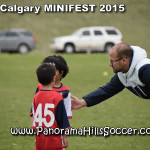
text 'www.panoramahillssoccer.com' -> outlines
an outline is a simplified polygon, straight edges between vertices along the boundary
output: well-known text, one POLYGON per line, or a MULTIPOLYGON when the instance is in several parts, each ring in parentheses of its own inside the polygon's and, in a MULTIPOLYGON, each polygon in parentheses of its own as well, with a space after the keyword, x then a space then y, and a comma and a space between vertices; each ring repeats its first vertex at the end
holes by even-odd
POLYGON ((86 135, 93 136, 98 136, 109 137, 111 135, 130 135, 150 135, 150 128, 145 128, 143 127, 139 129, 135 128, 129 128, 123 127, 125 128, 120 128, 108 127, 109 126, 101 128, 99 127, 91 127, 75 128, 65 129, 53 128, 48 128, 36 127, 35 131, 33 128, 10 128, 10 133, 13 135, 35 135, 39 136, 40 134, 49 135, 57 135, 61 134, 62 135, 64 134, 70 136, 74 136, 72 135, 79 136, 88 136, 86 135))

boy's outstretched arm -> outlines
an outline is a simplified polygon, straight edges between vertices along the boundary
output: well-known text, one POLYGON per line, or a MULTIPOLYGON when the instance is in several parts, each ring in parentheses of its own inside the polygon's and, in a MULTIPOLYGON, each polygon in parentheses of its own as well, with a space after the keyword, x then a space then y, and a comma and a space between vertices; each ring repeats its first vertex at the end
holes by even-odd
POLYGON ((87 106, 87 104, 85 100, 84 99, 80 100, 76 97, 75 96, 71 96, 72 102, 71 100, 72 109, 74 110, 79 109, 83 107, 87 106))
POLYGON ((66 135, 64 133, 63 138, 63 148, 67 148, 68 146, 68 140, 66 135))

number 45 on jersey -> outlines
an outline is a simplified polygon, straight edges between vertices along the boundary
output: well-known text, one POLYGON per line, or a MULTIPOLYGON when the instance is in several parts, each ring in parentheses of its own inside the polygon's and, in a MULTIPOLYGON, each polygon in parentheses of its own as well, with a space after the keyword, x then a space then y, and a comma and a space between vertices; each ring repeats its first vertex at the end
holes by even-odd
POLYGON ((35 123, 39 123, 38 126, 42 126, 42 124, 43 122, 46 127, 50 127, 54 124, 55 118, 54 113, 50 110, 49 109, 49 108, 53 108, 56 106, 53 104, 46 103, 45 106, 44 110, 44 114, 43 114, 45 118, 42 118, 42 105, 40 102, 36 110, 36 112, 34 116, 33 126, 35 126, 35 123), (50 116, 51 119, 49 123, 48 121, 47 123, 46 116, 50 116))

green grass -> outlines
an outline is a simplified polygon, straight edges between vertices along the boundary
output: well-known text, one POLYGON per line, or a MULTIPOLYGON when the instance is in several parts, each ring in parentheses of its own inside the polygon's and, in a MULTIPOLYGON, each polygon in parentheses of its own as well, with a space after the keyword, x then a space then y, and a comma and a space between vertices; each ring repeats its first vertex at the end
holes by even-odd
MULTIPOLYGON (((0 100, 1 104, 0 115, 1 120, 0 129, 0 149, 5 150, 13 149, 16 150, 27 150, 34 149, 34 136, 14 136, 10 134, 10 129, 11 127, 15 128, 18 127, 22 128, 26 127, 31 128, 31 121, 29 115, 29 113, 35 89, 38 84, 36 78, 35 71, 37 67, 46 55, 24 55, 26 56, 14 54, 14 55, 5 54, 0 55, 0 59, 2 63, 0 63, 0 100)), ((149 106, 149 101, 138 98, 128 91, 125 90, 119 94, 100 104, 90 108, 84 108, 79 110, 73 111, 73 118, 70 122, 73 128, 83 128, 83 126, 90 127, 88 126, 103 127, 108 126, 116 128, 119 127, 134 128, 149 127, 149 112, 150 114, 149 106)), ((63 56, 67 61, 70 68, 70 72, 67 76, 63 81, 64 84, 70 88, 72 94, 80 98, 98 87, 103 85, 108 82, 113 75, 112 71, 110 67, 108 67, 108 54, 95 54, 89 55, 81 54, 67 55, 63 54, 63 56), (108 76, 103 76, 104 71, 108 71, 108 76)), ((130 150, 134 149, 138 150, 143 149, 150 149, 149 140, 149 136, 122 136, 112 135, 106 138, 102 136, 69 136, 69 149, 73 150, 80 149, 90 149, 94 150, 99 149, 104 149, 108 150, 115 149, 119 150, 121 149, 126 150, 126 149, 130 150)))
MULTIPOLYGON (((77 1, 73 0, 67 1, 69 0, 45 0, 41 1, 31 0, 20 1, 16 0, 10 1, 1 0, 1 3, 11 5, 15 4, 22 5, 39 5, 43 7, 44 4, 60 4, 64 3, 73 4, 77 3, 80 4, 96 4, 97 6, 95 13, 43 13, 42 10, 38 16, 31 13, 20 15, 13 13, 0 13, 0 29, 19 28, 24 28, 30 30, 36 36, 37 42, 37 48, 27 55, 11 54, 0 54, 0 116, 1 120, 0 125, 0 150, 29 150, 34 149, 35 145, 34 140, 34 136, 12 136, 10 133, 10 127, 29 127, 30 129, 31 123, 29 113, 37 82, 35 72, 36 68, 45 57, 52 54, 50 51, 49 46, 50 42, 54 37, 71 34, 77 29, 86 26, 114 26, 120 29, 124 37, 124 41, 132 45, 137 45, 147 50, 149 56, 150 22, 149 8, 150 4, 149 0, 140 1, 134 0, 112 0, 92 0, 94 1, 86 0, 87 1, 79 0, 77 1), (126 4, 126 13, 99 13, 98 6, 103 3, 106 4, 126 4)), ((84 126, 90 126, 103 127, 107 126, 114 127, 130 127, 134 128, 149 127, 150 121, 150 117, 149 100, 144 100, 137 97, 125 89, 124 91, 104 102, 91 108, 84 108, 73 112, 73 118, 70 122, 72 127, 77 128, 81 128, 84 126)), ((109 67, 108 54, 73 54, 71 55, 61 54, 67 60, 70 70, 70 72, 64 80, 63 78, 63 83, 70 88, 72 94, 80 98, 85 95, 108 82, 113 75, 112 69, 109 67), (108 72, 108 76, 103 76, 103 72, 108 72)), ((136 136, 111 136, 106 138, 98 136, 85 137, 77 136, 73 136, 69 137, 69 148, 67 149, 74 150, 78 149, 81 150, 95 150, 99 149, 106 150, 110 150, 114 149, 119 150, 134 150, 146 150, 150 149, 149 136, 136 136)))

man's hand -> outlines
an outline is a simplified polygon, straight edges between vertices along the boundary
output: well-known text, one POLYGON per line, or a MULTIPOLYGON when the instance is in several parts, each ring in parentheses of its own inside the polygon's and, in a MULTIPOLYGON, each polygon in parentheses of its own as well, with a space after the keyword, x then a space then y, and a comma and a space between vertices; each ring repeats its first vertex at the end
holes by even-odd
POLYGON ((71 96, 72 101, 71 102, 72 108, 73 110, 83 108, 81 107, 87 106, 87 104, 85 100, 84 99, 80 100, 76 97, 75 96, 71 96))

